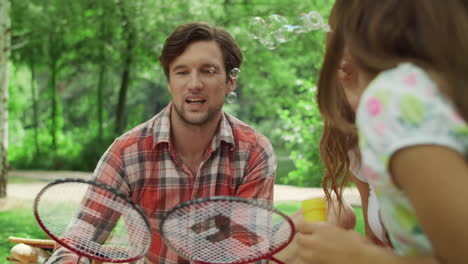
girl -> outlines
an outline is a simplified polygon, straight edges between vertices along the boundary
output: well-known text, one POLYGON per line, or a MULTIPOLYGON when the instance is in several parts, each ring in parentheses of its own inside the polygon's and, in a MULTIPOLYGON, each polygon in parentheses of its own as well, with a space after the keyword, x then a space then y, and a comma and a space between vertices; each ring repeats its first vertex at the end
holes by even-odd
MULTIPOLYGON (((341 141, 349 144, 347 149, 340 145, 329 145, 325 153, 337 153, 344 158, 356 143, 355 122, 359 136, 359 145, 365 178, 374 189, 381 207, 381 218, 391 243, 392 251, 376 246, 353 231, 346 231, 324 223, 300 223, 297 240, 300 260, 307 263, 468 263, 468 205, 468 193, 465 189, 468 184, 468 97, 466 93, 468 61, 468 0, 413 0, 409 1, 393 0, 336 0, 330 22, 333 30, 327 44, 327 51, 319 82, 319 105, 327 125, 341 141), (343 54, 345 45, 355 62, 358 73, 357 85, 351 90, 343 90, 336 82, 336 69, 343 54), (357 107, 356 117, 351 112, 353 101, 357 107), (337 99, 347 97, 352 100, 347 104, 337 99)), ((339 194, 339 187, 347 178, 325 179, 325 186, 339 194)), ((347 164, 338 163, 335 171, 344 172, 350 161, 345 158, 347 164)), ((330 174, 349 178, 349 172, 330 174)))

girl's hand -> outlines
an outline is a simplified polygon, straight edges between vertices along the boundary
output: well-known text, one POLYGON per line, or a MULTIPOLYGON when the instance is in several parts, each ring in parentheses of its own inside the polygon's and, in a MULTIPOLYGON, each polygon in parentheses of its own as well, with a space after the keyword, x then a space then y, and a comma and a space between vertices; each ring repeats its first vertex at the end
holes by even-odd
MULTIPOLYGON (((355 213, 352 207, 345 201, 343 201, 343 206, 340 210, 337 200, 333 200, 326 206, 329 208, 327 217, 330 224, 346 229, 354 229, 356 222, 356 218, 355 213)), ((299 260, 298 256, 297 235, 296 235, 289 245, 278 253, 274 255, 275 258, 280 260, 285 263, 290 264, 304 264, 299 260)), ((291 216, 291 219, 296 227, 304 218, 302 210, 298 210, 296 213, 291 216)), ((277 264, 273 261, 269 261, 269 264, 277 264)))
MULTIPOLYGON (((292 241, 282 250, 274 255, 275 258, 285 263, 290 264, 299 264, 297 256, 297 236, 295 235, 292 241)), ((299 210, 290 217, 294 224, 296 226, 301 220, 304 217, 301 210, 299 210)), ((276 262, 274 261, 269 261, 268 264, 276 264, 276 262)))
POLYGON ((345 230, 325 222, 315 223, 307 222, 302 220, 296 226, 299 233, 296 236, 298 247, 298 257, 301 263, 325 264, 360 263, 370 263, 372 251, 378 247, 373 245, 371 241, 353 230, 345 230))
POLYGON ((370 240, 356 232, 351 230, 345 230, 325 222, 313 223, 302 220, 296 226, 298 232, 295 237, 297 244, 297 257, 294 264, 356 264, 441 264, 432 256, 402 257, 395 254, 389 249, 374 245, 370 240))
POLYGON ((327 222, 333 225, 346 229, 354 229, 356 225, 356 215, 354 210, 349 203, 344 200, 342 206, 339 205, 338 200, 334 199, 332 201, 327 203, 327 222))

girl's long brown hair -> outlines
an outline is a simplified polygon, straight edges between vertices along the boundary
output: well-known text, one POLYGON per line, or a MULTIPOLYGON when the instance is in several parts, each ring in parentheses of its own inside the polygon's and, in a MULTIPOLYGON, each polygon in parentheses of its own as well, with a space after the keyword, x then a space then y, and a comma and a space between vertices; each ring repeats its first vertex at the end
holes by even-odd
MULTIPOLYGON (((353 56, 358 67, 369 74, 374 75, 396 66, 402 62, 412 62, 425 69, 438 84, 440 89, 453 103, 464 119, 468 121, 468 73, 468 0, 452 0, 448 1, 432 0, 413 0, 409 1, 395 0, 352 0, 348 11, 344 13, 340 21, 347 47, 353 56)), ((347 0, 337 0, 338 3, 347 0)))
POLYGON ((348 104, 342 88, 338 83, 337 70, 345 47, 351 54, 358 68, 370 76, 374 76, 403 62, 412 62, 425 69, 438 84, 441 90, 453 103, 464 119, 468 121, 468 0, 453 0, 447 1, 431 0, 336 0, 330 18, 332 32, 328 35, 324 62, 319 77, 317 98, 320 111, 325 121, 325 127, 321 142, 321 154, 326 170, 322 184, 329 199, 332 191, 336 193, 340 202, 343 188, 349 181, 349 163, 348 152, 357 149, 357 137, 354 125, 355 115, 348 104))
MULTIPOLYGON (((322 182, 322 186, 329 201, 331 200, 332 193, 335 193, 340 204, 342 204, 342 192, 344 188, 350 180, 348 151, 357 150, 357 138, 354 125, 355 117, 354 111, 348 103, 343 90, 339 84, 337 75, 338 67, 344 52, 344 36, 342 32, 342 28, 338 27, 341 14, 345 12, 352 0, 348 0, 335 4, 329 17, 329 21, 332 31, 328 33, 324 60, 318 80, 318 90, 317 97, 319 109, 324 120, 324 125, 323 132, 320 143, 320 154, 325 167, 325 174, 322 182)), ((355 153, 359 160, 358 152, 355 153)))

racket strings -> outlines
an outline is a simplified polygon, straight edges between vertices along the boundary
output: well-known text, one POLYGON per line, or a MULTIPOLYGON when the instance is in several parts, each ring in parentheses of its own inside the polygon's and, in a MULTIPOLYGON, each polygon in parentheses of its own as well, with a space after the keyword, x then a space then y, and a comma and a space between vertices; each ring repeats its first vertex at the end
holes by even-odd
POLYGON ((163 233, 165 238, 173 248, 183 256, 192 260, 216 263, 223 263, 242 262, 266 256, 289 241, 292 230, 285 218, 274 212, 271 208, 254 205, 242 202, 220 200, 203 203, 199 203, 184 207, 168 216, 163 225, 163 233))
MULTIPOLYGON (((126 245, 134 244, 132 246, 136 247, 140 247, 148 245, 149 241, 148 236, 148 230, 146 225, 143 219, 140 214, 136 213, 134 208, 129 205, 126 201, 118 197, 110 198, 107 193, 92 192, 89 199, 100 204, 108 209, 121 214, 126 223, 126 232, 119 232, 123 235, 117 236, 111 241, 114 243, 123 243, 126 245), (126 236, 131 234, 131 237, 126 236)), ((120 230, 125 230, 121 228, 120 230)))
POLYGON ((55 239, 81 253, 103 259, 116 261, 129 259, 144 255, 148 249, 151 242, 151 233, 144 217, 125 200, 108 190, 94 186, 89 188, 90 184, 77 182, 69 182, 50 186, 37 200, 36 210, 39 218, 48 233, 55 239))

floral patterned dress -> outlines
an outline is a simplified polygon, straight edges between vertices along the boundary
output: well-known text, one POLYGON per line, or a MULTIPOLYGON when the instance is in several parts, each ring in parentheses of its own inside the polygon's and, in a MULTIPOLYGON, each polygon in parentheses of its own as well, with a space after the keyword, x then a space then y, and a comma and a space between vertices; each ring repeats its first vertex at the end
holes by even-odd
MULTIPOLYGON (((413 207, 408 199, 399 187, 394 184, 388 170, 388 163, 392 155, 398 150, 405 147, 424 144, 445 146, 462 154, 466 159, 468 155, 468 124, 457 112, 453 104, 441 94, 436 84, 422 68, 410 63, 403 63, 395 68, 382 72, 371 82, 362 96, 357 112, 357 123, 359 130, 359 146, 361 150, 363 163, 363 169, 368 181, 374 188, 381 207, 381 217, 396 253, 404 256, 431 255, 432 247, 417 218, 413 207)), ((450 175, 442 175, 449 180, 450 175)))

